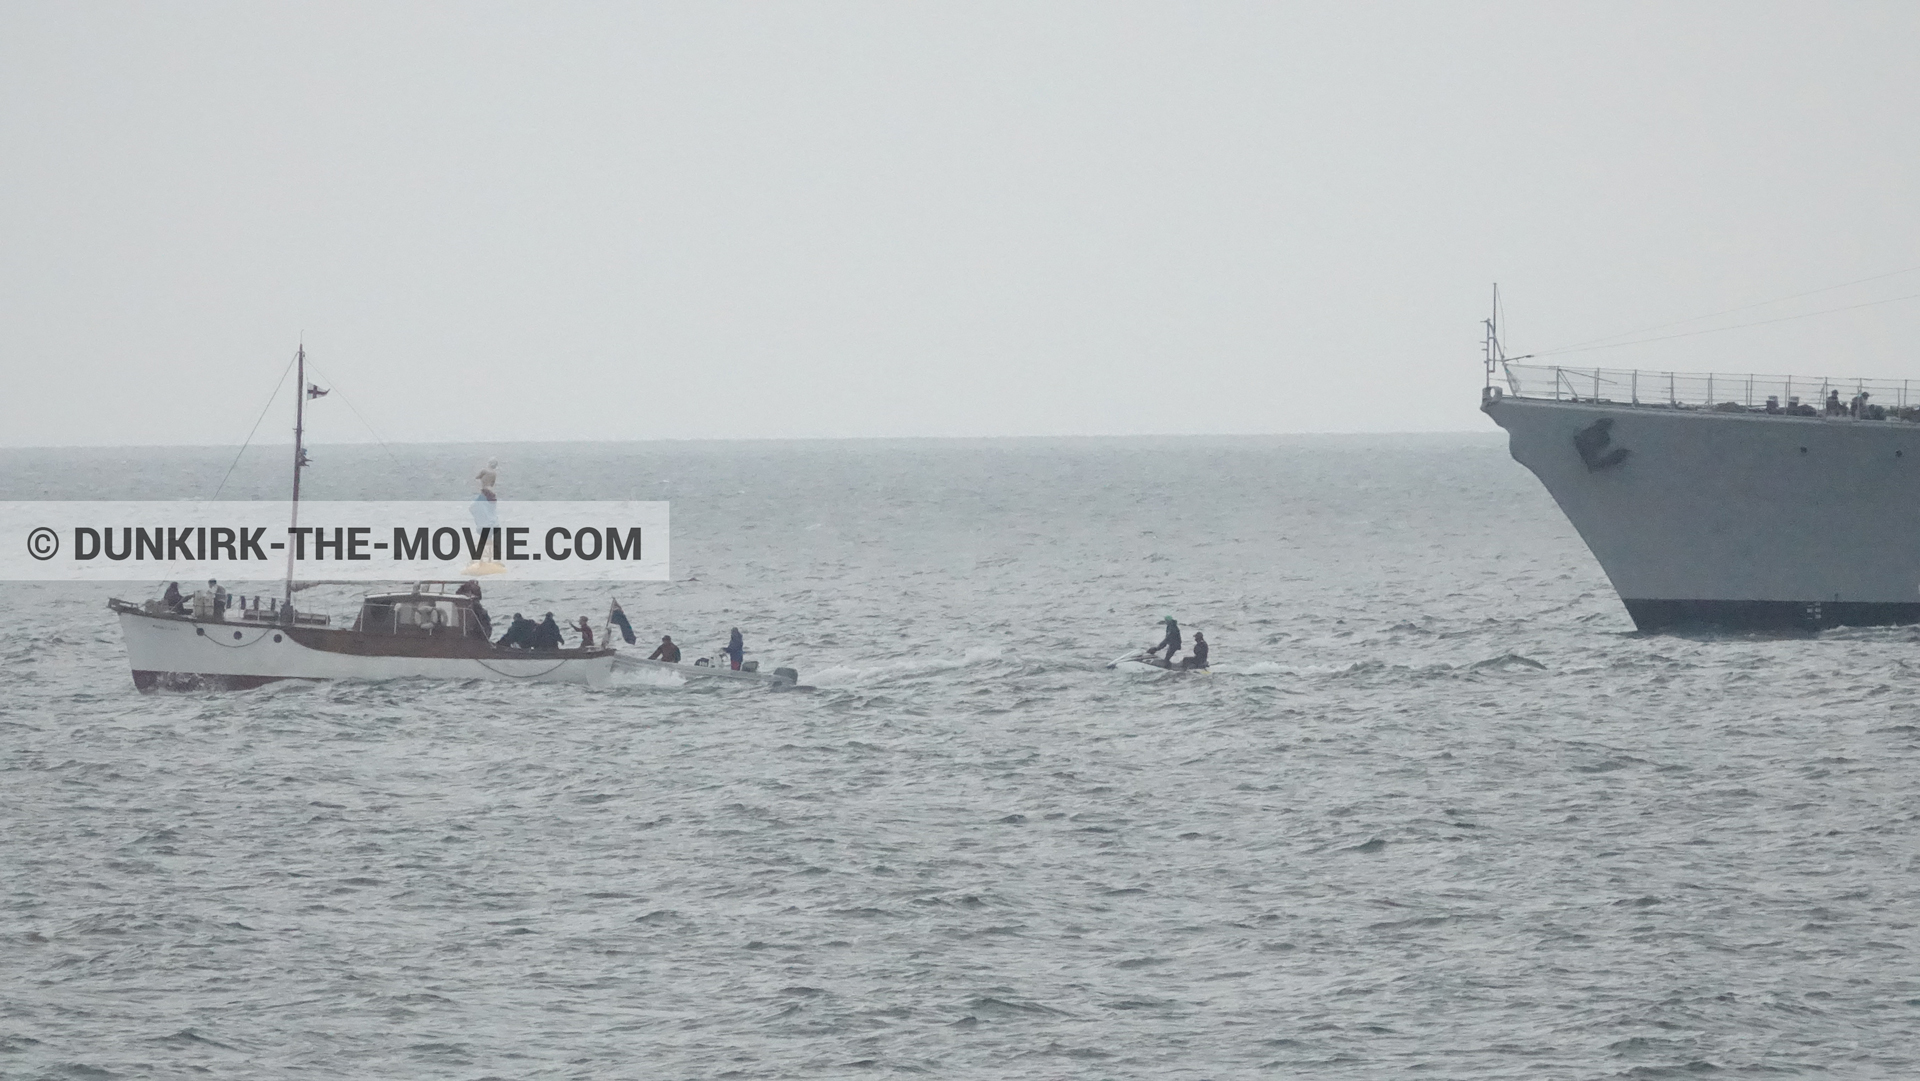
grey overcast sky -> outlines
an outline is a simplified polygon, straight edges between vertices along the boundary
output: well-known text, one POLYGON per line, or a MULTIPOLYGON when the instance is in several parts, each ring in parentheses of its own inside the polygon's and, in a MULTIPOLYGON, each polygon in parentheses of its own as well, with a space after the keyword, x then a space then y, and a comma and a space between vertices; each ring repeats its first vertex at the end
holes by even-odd
MULTIPOLYGON (((0 441, 9 445, 239 443, 303 334, 311 360, 387 441, 1478 430, 1478 322, 1501 281, 1514 353, 1545 348, 1920 265, 1920 3, 1299 4, 1164 3, 413 4, 9 3, 0 14, 0 441)), ((1578 364, 1920 378, 1920 299, 1731 332, 1568 356, 1578 364)), ((1920 293, 1915 272, 1723 318, 1725 324, 1920 293)), ((319 442, 370 438, 350 411, 329 406, 314 422, 319 442)), ((284 409, 263 424, 260 441, 286 440, 284 409)))

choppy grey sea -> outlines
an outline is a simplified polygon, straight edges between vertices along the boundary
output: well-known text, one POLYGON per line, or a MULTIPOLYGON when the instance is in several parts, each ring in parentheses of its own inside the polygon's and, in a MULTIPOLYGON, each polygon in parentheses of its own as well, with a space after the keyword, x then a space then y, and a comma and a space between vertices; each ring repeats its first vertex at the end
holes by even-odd
MULTIPOLYGON (((11 1078, 793 1078, 904 1074, 988 1078, 1913 1076, 1920 1072, 1919 636, 1911 629, 1849 630, 1800 639, 1639 637, 1582 543, 1495 433, 1475 436, 319 447, 305 492, 316 498, 465 498, 480 460, 500 456, 502 497, 671 499, 675 580, 616 590, 639 630, 711 650, 738 624, 755 659, 798 668, 812 692, 625 681, 606 688, 468 683, 281 684, 243 693, 138 695, 105 597, 159 588, 0 585, 0 1076, 11 1078), (1105 663, 1152 640, 1168 612, 1213 642, 1212 676, 1126 676, 1105 663)), ((231 462, 231 449, 0 451, 0 498, 206 498, 231 462)), ((488 606, 600 617, 607 588, 518 586, 488 606)), ((223 496, 279 498, 283 449, 246 455, 223 496)))

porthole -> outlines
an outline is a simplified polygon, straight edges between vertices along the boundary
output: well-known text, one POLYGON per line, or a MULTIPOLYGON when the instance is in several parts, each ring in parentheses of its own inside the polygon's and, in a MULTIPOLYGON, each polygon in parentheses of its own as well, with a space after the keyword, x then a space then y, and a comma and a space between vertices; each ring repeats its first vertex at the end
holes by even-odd
POLYGON ((205 629, 201 627, 196 627, 196 634, 200 636, 205 636, 205 629))
POLYGON ((278 643, 283 640, 282 634, 276 633, 273 638, 274 642, 278 643))
POLYGON ((237 630, 233 632, 233 636, 234 640, 239 641, 242 637, 242 632, 237 630))

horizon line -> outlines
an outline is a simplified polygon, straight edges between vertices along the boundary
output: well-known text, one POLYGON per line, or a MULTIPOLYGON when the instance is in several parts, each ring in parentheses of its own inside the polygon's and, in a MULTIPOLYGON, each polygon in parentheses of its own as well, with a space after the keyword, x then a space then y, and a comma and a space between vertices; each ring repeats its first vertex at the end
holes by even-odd
MULTIPOLYGON (((778 436, 708 436, 600 439, 532 439, 413 441, 350 440, 321 442, 307 441, 306 446, 431 447, 530 446, 660 443, 757 443, 1031 441, 1055 440, 1248 439, 1330 437, 1470 435, 1498 435, 1503 433, 1478 429, 1452 428, 1401 430, 1334 430, 1275 432, 947 435, 778 436)), ((52 450, 233 450, 233 443, 92 443, 0 444, 0 453, 11 451, 52 450)), ((244 443, 243 449, 258 447, 292 448, 293 442, 287 441, 244 443)))

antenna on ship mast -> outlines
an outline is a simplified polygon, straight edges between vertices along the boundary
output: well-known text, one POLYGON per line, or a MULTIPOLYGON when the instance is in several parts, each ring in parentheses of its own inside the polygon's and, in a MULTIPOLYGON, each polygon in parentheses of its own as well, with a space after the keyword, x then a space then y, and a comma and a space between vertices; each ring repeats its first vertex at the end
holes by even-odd
POLYGON ((308 464, 303 445, 304 403, 308 396, 308 389, 304 374, 304 344, 302 340, 297 353, 296 418, 294 449, 291 522, 287 548, 288 557, 282 617, 290 626, 294 621, 293 610, 295 555, 295 535, 291 530, 298 525, 298 508, 302 467, 308 464))

